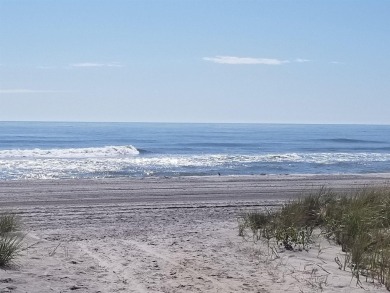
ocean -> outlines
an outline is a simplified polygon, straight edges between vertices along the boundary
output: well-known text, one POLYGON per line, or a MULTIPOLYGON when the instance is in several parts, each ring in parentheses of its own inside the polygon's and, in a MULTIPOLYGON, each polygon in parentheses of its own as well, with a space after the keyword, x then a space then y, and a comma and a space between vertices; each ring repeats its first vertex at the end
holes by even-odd
POLYGON ((341 174, 390 173, 390 125, 304 125, 282 124, 198 124, 152 123, 102 123, 0 122, 0 180, 33 179, 104 178, 162 176, 246 175, 253 174, 341 174))

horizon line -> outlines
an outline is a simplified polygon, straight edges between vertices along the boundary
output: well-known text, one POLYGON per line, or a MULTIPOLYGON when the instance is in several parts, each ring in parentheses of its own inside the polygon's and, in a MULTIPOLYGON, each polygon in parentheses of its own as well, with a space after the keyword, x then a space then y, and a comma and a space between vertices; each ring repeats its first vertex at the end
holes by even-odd
POLYGON ((218 122, 213 122, 179 121, 91 121, 69 120, 0 120, 0 123, 92 123, 90 124, 99 123, 122 124, 126 123, 143 124, 252 124, 287 125, 361 125, 384 126, 390 126, 390 123, 365 123, 343 122, 228 122, 224 121, 218 122))

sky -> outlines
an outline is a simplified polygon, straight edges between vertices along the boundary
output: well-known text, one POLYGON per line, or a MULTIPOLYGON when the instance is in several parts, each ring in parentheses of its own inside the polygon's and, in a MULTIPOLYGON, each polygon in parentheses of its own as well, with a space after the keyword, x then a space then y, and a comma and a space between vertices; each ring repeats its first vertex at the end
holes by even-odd
POLYGON ((0 0, 0 121, 79 121, 146 122, 220 122, 243 123, 317 123, 390 124, 390 0, 321 0, 295 1, 164 0, 121 1, 117 0, 0 0))

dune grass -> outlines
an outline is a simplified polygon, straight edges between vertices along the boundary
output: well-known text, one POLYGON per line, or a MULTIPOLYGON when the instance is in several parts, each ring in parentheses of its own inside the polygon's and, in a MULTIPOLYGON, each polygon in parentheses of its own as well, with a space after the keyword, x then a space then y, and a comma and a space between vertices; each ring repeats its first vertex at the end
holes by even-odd
POLYGON ((16 234, 7 234, 0 237, 0 267, 5 267, 9 265, 18 255, 21 249, 23 238, 16 234))
POLYGON ((12 214, 7 213, 7 214, 0 215, 0 267, 5 267, 11 264, 11 263, 18 255, 21 250, 23 238, 25 238, 21 234, 15 233, 20 226, 20 224, 16 216, 12 214))
POLYGON ((19 228, 20 224, 18 219, 16 216, 16 215, 10 213, 6 213, 2 215, 0 215, 0 236, 2 236, 7 233, 15 231, 19 228))
POLYGON ((368 279, 376 280, 383 284, 390 292, 390 188, 363 189, 352 194, 338 194, 323 188, 316 193, 287 203, 279 210, 244 214, 240 229, 242 236, 245 229, 249 229, 255 239, 275 240, 277 244, 288 250, 307 250, 312 240, 312 233, 314 229, 320 229, 325 236, 338 244, 346 254, 347 263, 343 265, 342 269, 350 268, 354 277, 359 281, 362 276, 368 279))

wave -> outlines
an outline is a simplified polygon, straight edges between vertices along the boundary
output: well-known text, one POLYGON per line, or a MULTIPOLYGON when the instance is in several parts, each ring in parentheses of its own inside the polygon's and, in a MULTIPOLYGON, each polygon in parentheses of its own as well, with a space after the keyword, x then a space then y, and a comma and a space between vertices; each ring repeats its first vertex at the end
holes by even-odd
POLYGON ((235 147, 252 146, 257 146, 257 144, 239 143, 231 143, 225 142, 221 143, 215 142, 204 142, 198 143, 198 142, 196 143, 188 143, 184 144, 187 146, 204 147, 224 147, 222 148, 229 147, 235 147))
POLYGON ((365 152, 353 153, 342 152, 336 153, 327 152, 311 153, 273 153, 253 155, 229 154, 203 154, 181 155, 173 154, 169 155, 155 154, 146 150, 138 149, 131 145, 126 146, 113 146, 82 148, 54 149, 30 149, 0 150, 0 160, 21 160, 50 159, 77 159, 81 160, 100 159, 103 161, 111 159, 118 159, 122 162, 139 165, 149 164, 164 165, 193 165, 235 163, 278 162, 284 163, 293 162, 320 163, 354 162, 365 161, 390 161, 390 153, 369 153, 365 152), (137 156, 146 152, 149 156, 137 156))
POLYGON ((72 159, 95 158, 110 158, 132 156, 140 155, 140 151, 132 145, 128 145, 126 146, 114 146, 94 147, 86 148, 46 149, 41 149, 37 148, 33 149, 22 149, 0 150, 0 159, 48 159, 52 158, 63 159, 72 159))
POLYGON ((274 154, 252 155, 226 155, 222 154, 218 155, 200 155, 186 156, 142 157, 138 157, 128 160, 137 165, 160 166, 191 166, 198 167, 205 166, 236 165, 242 165, 256 163, 301 163, 324 164, 333 164, 347 162, 353 163, 364 162, 390 162, 390 154, 376 153, 287 153, 283 154, 274 154))
POLYGON ((383 141, 377 141, 353 139, 343 138, 334 138, 330 139, 319 139, 315 141, 329 142, 350 144, 359 143, 368 143, 366 144, 372 143, 376 143, 380 144, 381 143, 386 143, 383 141))
POLYGON ((292 173, 310 169, 314 173, 317 167, 326 166, 327 170, 335 170, 340 167, 345 168, 346 172, 357 166, 387 166, 390 162, 390 153, 290 153, 249 155, 231 154, 174 155, 150 154, 145 156, 139 155, 139 150, 132 146, 108 146, 100 148, 93 148, 41 150, 42 149, 26 150, 0 151, 0 179, 41 179, 72 178, 95 177, 102 178, 120 176, 149 176, 149 174, 185 174, 189 173, 200 174, 215 174, 216 170, 223 172, 227 171, 235 174, 245 173, 247 169, 256 172, 260 170, 272 170, 282 170, 286 168, 292 173), (308 169, 300 169, 305 165, 308 169))

